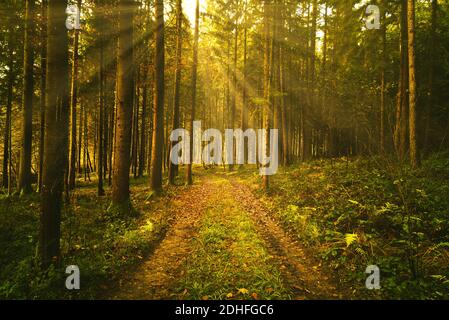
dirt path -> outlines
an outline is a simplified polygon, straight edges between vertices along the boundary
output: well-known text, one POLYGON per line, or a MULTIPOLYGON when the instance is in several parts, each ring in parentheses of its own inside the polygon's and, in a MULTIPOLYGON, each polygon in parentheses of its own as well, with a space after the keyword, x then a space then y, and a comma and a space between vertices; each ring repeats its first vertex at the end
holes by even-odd
POLYGON ((254 196, 248 186, 242 185, 232 178, 233 193, 237 202, 250 214, 259 233, 266 243, 268 251, 274 256, 274 260, 278 263, 286 287, 290 288, 293 294, 294 300, 313 299, 336 299, 340 297, 335 288, 330 282, 329 278, 322 272, 320 264, 307 255, 305 250, 300 244, 287 234, 279 224, 269 215, 268 211, 264 209, 261 203, 254 196))
MULTIPOLYGON (((241 184, 235 178, 221 174, 215 175, 202 176, 197 183, 189 189, 182 192, 172 205, 174 212, 175 220, 166 235, 154 252, 136 271, 124 276, 119 289, 113 299, 177 299, 183 296, 179 291, 179 281, 187 276, 194 277, 200 276, 198 272, 189 268, 192 260, 205 256, 198 255, 198 246, 193 245, 197 237, 201 238, 201 233, 204 227, 204 221, 210 221, 210 207, 214 206, 216 216, 212 220, 212 228, 217 225, 226 227, 223 237, 226 241, 239 245, 228 237, 241 231, 241 227, 232 222, 241 217, 254 226, 254 237, 259 238, 262 248, 260 252, 267 251, 270 257, 268 263, 280 273, 282 285, 291 298, 300 300, 307 299, 336 299, 340 297, 328 278, 323 272, 319 264, 310 257, 300 244, 293 239, 271 218, 269 213, 246 185, 241 184), (231 207, 235 207, 233 215, 226 216, 226 211, 231 207)), ((225 281, 215 283, 209 283, 207 287, 215 286, 217 291, 224 290, 221 286, 225 281)), ((227 279, 239 275, 235 273, 224 279, 233 281, 236 279, 227 279)), ((189 292, 191 288, 185 287, 185 292, 189 292)), ((212 269, 216 271, 217 266, 211 265, 212 269)), ((220 260, 221 256, 217 256, 215 260, 220 260)), ((206 277, 199 281, 208 281, 206 277)), ((231 253, 225 248, 226 254, 231 253)))
POLYGON ((191 239, 195 237, 200 219, 207 205, 209 198, 217 191, 215 185, 206 179, 193 186, 187 191, 188 195, 182 194, 172 204, 174 212, 175 220, 164 238, 155 250, 153 254, 133 273, 125 276, 121 283, 120 288, 112 299, 137 300, 143 300, 147 299, 160 300, 172 299, 174 295, 173 291, 173 287, 180 276, 184 271, 183 265, 187 259, 191 252, 191 239))

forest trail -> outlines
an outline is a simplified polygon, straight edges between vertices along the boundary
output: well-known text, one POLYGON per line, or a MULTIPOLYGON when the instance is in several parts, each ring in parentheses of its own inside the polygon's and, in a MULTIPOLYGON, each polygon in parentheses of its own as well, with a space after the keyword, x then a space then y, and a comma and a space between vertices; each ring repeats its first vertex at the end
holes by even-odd
POLYGON ((336 299, 341 297, 321 268, 298 242, 291 238, 273 218, 247 186, 240 183, 233 174, 217 173, 199 176, 194 186, 180 194, 172 204, 175 215, 175 219, 165 237, 152 254, 136 269, 124 276, 119 287, 113 295, 113 299, 230 299, 269 298, 302 300, 307 299, 336 299))
POLYGON ((191 240, 196 234, 199 221, 208 200, 213 192, 217 191, 209 181, 205 180, 199 184, 195 184, 188 192, 188 196, 183 193, 178 197, 171 204, 175 219, 163 240, 160 243, 151 256, 134 272, 130 275, 128 275, 121 281, 119 291, 114 295, 113 299, 141 299, 170 299, 174 297, 171 291, 177 279, 182 274, 182 270, 191 249, 189 244, 191 240))

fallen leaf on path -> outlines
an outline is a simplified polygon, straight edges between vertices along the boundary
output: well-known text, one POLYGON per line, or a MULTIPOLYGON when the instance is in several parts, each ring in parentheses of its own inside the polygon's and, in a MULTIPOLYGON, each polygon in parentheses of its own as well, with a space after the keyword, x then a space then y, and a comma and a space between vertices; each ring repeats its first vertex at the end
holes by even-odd
POLYGON ((238 289, 238 293, 244 294, 244 295, 249 293, 249 291, 245 288, 240 288, 242 289, 238 289))

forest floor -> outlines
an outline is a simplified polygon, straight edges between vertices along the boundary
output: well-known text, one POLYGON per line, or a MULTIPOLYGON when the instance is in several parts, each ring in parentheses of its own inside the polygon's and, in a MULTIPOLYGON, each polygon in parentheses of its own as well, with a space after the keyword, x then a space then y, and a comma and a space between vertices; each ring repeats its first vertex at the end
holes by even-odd
POLYGON ((235 298, 274 299, 334 299, 343 297, 337 291, 328 276, 321 270, 321 266, 301 245, 284 231, 277 221, 271 218, 264 206, 252 193, 248 187, 240 183, 233 175, 217 171, 213 174, 201 175, 190 190, 177 197, 174 208, 175 220, 164 238, 152 254, 138 268, 125 275, 111 297, 115 299, 230 299, 235 298))
POLYGON ((130 179, 131 201, 137 215, 111 216, 108 210, 111 193, 110 187, 106 186, 106 197, 97 197, 95 179, 86 182, 80 174, 76 189, 64 205, 61 227, 61 266, 43 273, 39 268, 38 257, 40 198, 38 194, 8 196, 0 191, 0 299, 300 299, 441 299, 449 296, 449 154, 437 154, 422 162, 422 167, 415 170, 385 159, 371 158, 318 160, 282 168, 270 180, 270 191, 261 190, 261 179, 256 168, 251 166, 239 167, 230 172, 222 167, 210 168, 194 167, 194 186, 183 186, 184 174, 182 167, 176 186, 165 185, 163 193, 156 195, 151 192, 147 177, 130 179), (65 290, 65 266, 77 265, 81 271, 81 291, 65 290), (379 266, 381 274, 381 290, 368 290, 365 284, 367 266, 379 266))

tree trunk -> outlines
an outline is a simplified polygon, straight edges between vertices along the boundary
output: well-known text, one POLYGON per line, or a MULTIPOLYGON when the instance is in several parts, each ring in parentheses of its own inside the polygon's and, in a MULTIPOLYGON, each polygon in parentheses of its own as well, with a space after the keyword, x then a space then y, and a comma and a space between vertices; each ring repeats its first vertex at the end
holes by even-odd
POLYGON ((114 151, 114 163, 112 185, 112 205, 125 210, 129 209, 129 181, 130 159, 132 118, 133 106, 133 30, 134 2, 129 0, 119 0, 118 4, 119 8, 118 62, 117 69, 117 102, 116 106, 117 110, 116 119, 116 143, 114 151))
POLYGON ((407 17, 407 0, 402 0, 401 13, 401 47, 400 49, 401 53, 399 90, 398 92, 396 116, 395 139, 395 144, 399 159, 402 161, 404 158, 406 150, 407 138, 407 120, 409 100, 408 95, 408 68, 408 57, 407 50, 408 46, 407 17))
MULTIPOLYGON (((265 0, 264 3, 264 86, 264 99, 263 122, 263 128, 266 130, 265 135, 265 154, 264 156, 268 157, 269 153, 270 141, 270 131, 269 133, 270 125, 270 115, 271 111, 270 102, 270 77, 270 33, 269 12, 270 0, 265 0)), ((269 175, 263 175, 263 188, 266 192, 269 188, 269 175)))
POLYGON ((142 110, 141 122, 140 143, 139 161, 138 168, 138 176, 142 178, 145 167, 146 151, 146 136, 147 138, 146 132, 147 110, 148 88, 147 80, 148 71, 146 67, 144 69, 143 85, 142 110))
POLYGON ((153 135, 151 178, 151 189, 156 192, 160 192, 162 189, 162 175, 164 135, 164 105, 165 83, 164 79, 165 63, 165 53, 164 24, 164 4, 163 0, 156 0, 156 22, 155 37, 156 41, 155 60, 155 81, 154 102, 153 135))
POLYGON ((412 167, 415 168, 418 166, 417 133, 416 132, 416 80, 415 59, 416 61, 415 52, 415 0, 408 0, 407 18, 408 30, 408 39, 409 83, 409 132, 410 154, 410 159, 412 167))
POLYGON ((40 97, 39 136, 39 144, 38 183, 38 187, 37 189, 39 193, 42 188, 42 177, 44 148, 45 132, 45 117, 46 85, 46 74, 47 52, 47 0, 42 0, 41 7, 41 68, 40 91, 41 97, 40 97))
MULTIPOLYGON (((182 0, 177 0, 177 34, 176 57, 176 67, 175 76, 173 114, 173 130, 178 129, 180 124, 179 114, 180 110, 180 86, 181 82, 182 44, 182 21, 183 17, 182 10, 182 0)), ((169 171, 168 175, 169 179, 169 184, 175 184, 175 178, 178 174, 178 166, 171 161, 169 161, 169 171)), ((178 143, 176 142, 171 142, 171 146, 170 151, 178 143)))
POLYGON ((32 191, 31 184, 31 163, 32 141, 32 123, 33 107, 34 85, 33 73, 34 59, 33 39, 35 24, 35 0, 26 0, 25 26, 24 49, 23 84, 22 113, 22 141, 20 156, 20 164, 18 186, 18 192, 28 193, 32 191))
MULTIPOLYGON (((75 29, 74 33, 73 56, 72 76, 71 83, 71 139, 69 171, 68 184, 68 189, 71 190, 75 188, 76 166, 77 142, 77 102, 78 68, 78 62, 79 54, 78 56, 79 42, 79 29, 75 29)), ((78 10, 81 10, 81 0, 77 0, 78 10)))
POLYGON ((3 180, 2 184, 4 188, 8 188, 8 193, 11 194, 12 187, 10 182, 11 152, 10 153, 11 145, 10 146, 11 138, 11 122, 12 102, 13 98, 14 74, 13 70, 14 66, 13 43, 12 27, 9 31, 8 40, 8 55, 9 59, 8 66, 8 75, 7 95, 6 114, 6 118, 4 132, 4 138, 3 161, 2 176, 3 180))
MULTIPOLYGON (((234 91, 232 96, 231 107, 231 111, 230 118, 231 116, 230 125, 231 123, 230 129, 234 129, 235 127, 236 106, 237 102, 238 92, 237 85, 238 87, 237 76, 237 70, 238 48, 238 35, 239 31, 238 26, 238 15, 237 13, 239 9, 238 6, 238 0, 235 2, 236 10, 236 15, 234 23, 235 25, 234 32, 234 50, 232 80, 233 78, 233 89, 234 91)), ((229 165, 229 170, 232 171, 234 167, 235 156, 236 148, 235 144, 233 144, 232 159, 228 159, 231 161, 229 165)))
POLYGON ((187 166, 186 178, 186 182, 189 186, 193 184, 192 169, 192 163, 194 159, 193 148, 193 123, 195 119, 196 105, 197 76, 198 58, 198 53, 199 31, 199 0, 197 0, 196 3, 195 28, 193 50, 193 59, 192 72, 191 95, 191 113, 189 121, 190 127, 190 160, 187 166))
POLYGON ((104 78, 104 42, 103 33, 104 32, 100 31, 99 39, 100 43, 99 64, 99 98, 98 125, 97 137, 98 141, 97 174, 98 179, 97 192, 97 196, 104 196, 105 192, 103 186, 103 180, 104 156, 106 155, 104 151, 104 138, 105 134, 104 129, 104 111, 105 107, 104 78))
POLYGON ((64 186, 65 169, 67 165, 68 125, 69 101, 68 92, 68 74, 69 70, 68 55, 68 40, 67 31, 60 28, 64 25, 66 18, 65 12, 67 5, 67 1, 55 0, 48 0, 47 57, 47 85, 45 129, 45 142, 42 193, 42 199, 40 229, 40 246, 41 266, 46 269, 52 264, 60 262, 60 245, 61 199, 64 186))
MULTIPOLYGON (((244 133, 248 126, 248 122, 247 89, 248 86, 247 79, 247 33, 248 29, 247 24, 247 1, 245 0, 244 9, 244 38, 243 51, 244 49, 243 56, 243 75, 242 96, 241 127, 244 133)), ((244 162, 246 163, 248 156, 248 149, 246 146, 244 149, 244 162)))
POLYGON ((438 6, 437 0, 432 0, 431 24, 431 28, 429 37, 428 55, 429 67, 428 71, 427 94, 427 101, 425 113, 426 117, 425 118, 424 139, 424 143, 423 145, 426 150, 424 151, 429 151, 430 145, 429 147, 430 126, 434 101, 434 85, 435 63, 435 51, 436 29, 438 6))

